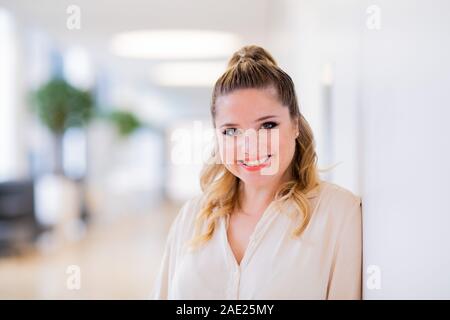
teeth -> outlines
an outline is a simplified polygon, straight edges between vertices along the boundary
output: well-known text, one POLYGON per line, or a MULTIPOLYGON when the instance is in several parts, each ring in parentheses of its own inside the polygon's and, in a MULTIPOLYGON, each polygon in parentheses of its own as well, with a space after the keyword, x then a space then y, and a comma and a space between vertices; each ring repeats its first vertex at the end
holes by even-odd
POLYGON ((271 156, 268 156, 264 158, 259 160, 244 162, 246 161, 242 161, 242 163, 243 163, 247 166, 257 166, 267 161, 270 157, 271 156))

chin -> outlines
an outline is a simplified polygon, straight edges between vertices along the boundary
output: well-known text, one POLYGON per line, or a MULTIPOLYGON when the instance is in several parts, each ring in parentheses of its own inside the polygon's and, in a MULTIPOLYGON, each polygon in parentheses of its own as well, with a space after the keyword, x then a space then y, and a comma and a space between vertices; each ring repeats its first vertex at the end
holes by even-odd
POLYGON ((277 175, 267 175, 261 174, 261 172, 260 171, 254 172, 249 172, 244 169, 238 167, 233 170, 235 175, 247 185, 256 186, 254 187, 266 186, 270 184, 271 184, 271 182, 276 180, 277 175))

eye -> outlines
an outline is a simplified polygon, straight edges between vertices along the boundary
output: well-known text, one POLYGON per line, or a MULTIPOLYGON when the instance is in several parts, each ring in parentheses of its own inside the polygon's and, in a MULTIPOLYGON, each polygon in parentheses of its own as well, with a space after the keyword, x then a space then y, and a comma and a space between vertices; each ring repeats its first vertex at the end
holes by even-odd
POLYGON ((224 135, 229 136, 234 136, 238 134, 239 134, 240 131, 238 129, 234 128, 227 128, 222 131, 223 136, 224 135))
POLYGON ((263 128, 261 129, 272 129, 278 126, 278 124, 274 122, 268 121, 270 122, 267 122, 263 123, 261 127, 263 128))

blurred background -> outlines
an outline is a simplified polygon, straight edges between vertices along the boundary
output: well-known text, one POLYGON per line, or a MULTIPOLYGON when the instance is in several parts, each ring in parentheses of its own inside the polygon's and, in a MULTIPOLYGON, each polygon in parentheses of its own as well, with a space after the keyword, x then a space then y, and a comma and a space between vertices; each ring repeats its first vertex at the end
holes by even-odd
POLYGON ((229 56, 243 45, 254 44, 265 47, 294 80, 302 111, 314 130, 320 167, 336 166, 322 177, 362 196, 364 228, 364 299, 425 298, 450 298, 450 206, 448 199, 450 192, 450 89, 450 3, 445 0, 422 1, 310 0, 248 0, 244 1, 168 0, 51 1, 0 0, 0 299, 146 299, 149 295, 160 263, 169 226, 183 202, 199 193, 199 171, 210 144, 207 132, 211 127, 209 108, 212 86, 224 70, 229 56))

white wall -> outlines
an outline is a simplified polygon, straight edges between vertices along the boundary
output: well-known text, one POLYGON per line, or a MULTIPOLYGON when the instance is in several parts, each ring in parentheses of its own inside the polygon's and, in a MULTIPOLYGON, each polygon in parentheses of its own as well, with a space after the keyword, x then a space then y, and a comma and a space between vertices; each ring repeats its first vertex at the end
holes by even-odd
POLYGON ((364 286, 364 299, 423 298, 450 298, 450 234, 447 230, 450 225, 450 204, 447 200, 450 193, 450 128, 448 124, 450 117, 450 45, 449 41, 450 19, 450 2, 443 0, 432 1, 355 1, 291 1, 274 2, 278 8, 271 44, 279 47, 279 55, 295 79, 300 99, 318 138, 319 157, 327 158, 326 124, 320 88, 323 64, 330 63, 333 71, 332 128, 333 149, 331 159, 344 162, 333 173, 331 180, 361 195, 363 200, 364 240, 364 284, 374 281, 377 275, 368 267, 375 266, 380 272, 380 289, 364 286), (377 5, 381 12, 380 29, 368 29, 366 22, 374 15, 365 11, 371 5, 377 5), (288 32, 282 37, 276 37, 284 31, 288 32))
POLYGON ((23 128, 26 109, 21 95, 24 89, 21 83, 23 75, 23 68, 18 62, 22 56, 22 39, 18 37, 18 28, 14 21, 14 17, 6 10, 0 7, 0 41, 1 45, 0 52, 0 181, 5 180, 11 180, 24 178, 27 174, 26 149, 24 140, 26 136, 26 132, 23 128))
POLYGON ((449 41, 450 19, 450 2, 443 0, 429 2, 423 1, 377 1, 383 15, 381 29, 377 32, 366 30, 364 34, 362 101, 364 154, 364 219, 365 265, 379 265, 382 273, 382 290, 365 290, 365 298, 450 298, 450 234, 448 230, 450 223, 449 183, 450 179, 450 128, 448 124, 450 117, 450 45, 449 41))

